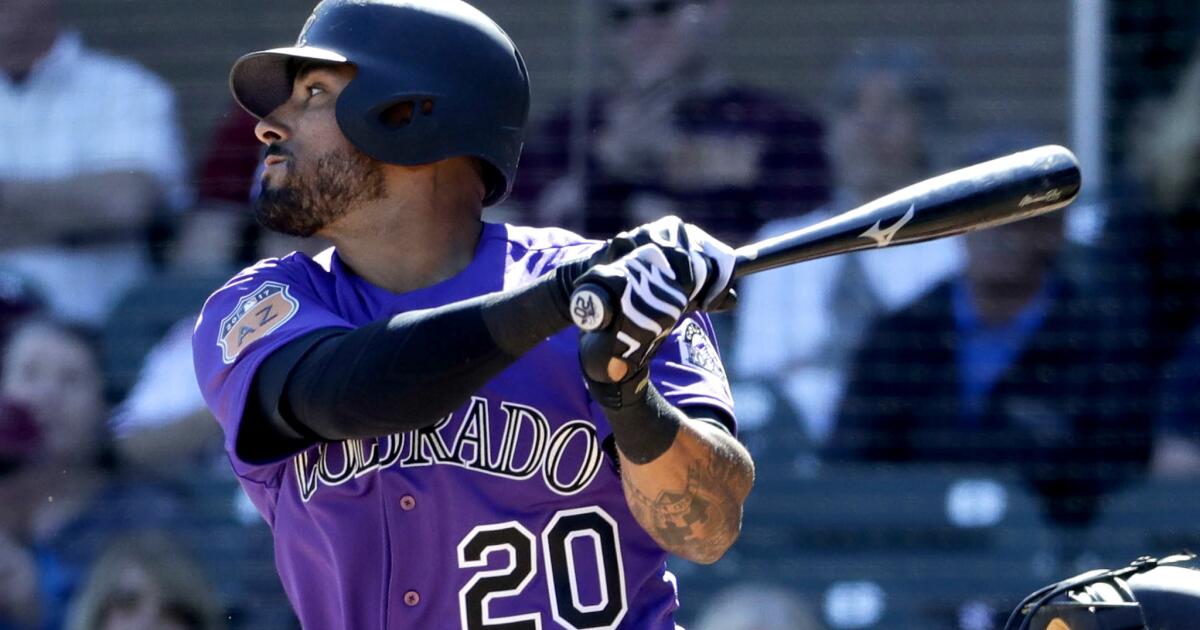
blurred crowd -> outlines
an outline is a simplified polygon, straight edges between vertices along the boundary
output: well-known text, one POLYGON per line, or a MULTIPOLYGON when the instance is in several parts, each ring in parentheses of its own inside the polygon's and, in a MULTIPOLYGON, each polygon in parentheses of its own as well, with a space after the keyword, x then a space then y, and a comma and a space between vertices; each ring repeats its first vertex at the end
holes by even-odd
MULTIPOLYGON (((190 334, 204 297, 237 270, 263 257, 321 249, 322 243, 282 239, 255 226, 248 210, 262 156, 251 119, 230 103, 200 156, 187 156, 172 86, 136 62, 96 50, 64 19, 55 0, 7 0, 0 13, 0 506, 0 630, 134 628, 274 628, 294 626, 274 574, 269 537, 230 476, 218 428, 205 408, 191 366, 190 334)), ((812 479, 840 466, 973 466, 1019 481, 1036 498, 1044 521, 1066 531, 1084 532, 1103 513, 1106 496, 1143 480, 1200 478, 1200 207, 1200 55, 1165 99, 1144 103, 1125 169, 1103 193, 1104 225, 1097 239, 1072 238, 1060 213, 960 238, 828 258, 746 278, 738 311, 715 319, 740 410, 741 438, 753 449, 762 480, 812 479)), ((864 42, 831 68, 823 92, 801 99, 744 83, 723 67, 714 46, 736 5, 732 0, 606 0, 599 4, 609 77, 604 86, 533 121, 514 195, 493 218, 566 227, 600 237, 673 213, 737 245, 810 225, 928 176, 1041 144, 1070 144, 1051 130, 1018 127, 963 129, 955 124, 956 99, 935 52, 910 42, 864 42)), ((698 628, 820 628, 830 615, 782 585, 746 584, 690 606, 698 628)))

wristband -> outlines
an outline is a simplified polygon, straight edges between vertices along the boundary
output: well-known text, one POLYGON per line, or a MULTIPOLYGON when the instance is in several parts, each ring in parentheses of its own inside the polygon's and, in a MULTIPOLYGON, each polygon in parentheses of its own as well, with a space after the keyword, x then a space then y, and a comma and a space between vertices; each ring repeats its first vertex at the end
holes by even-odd
POLYGON ((635 376, 620 383, 606 383, 587 379, 589 390, 603 409, 611 427, 617 447, 633 464, 642 465, 652 462, 668 450, 674 442, 682 421, 681 413, 667 402, 648 379, 648 370, 644 370, 635 376))

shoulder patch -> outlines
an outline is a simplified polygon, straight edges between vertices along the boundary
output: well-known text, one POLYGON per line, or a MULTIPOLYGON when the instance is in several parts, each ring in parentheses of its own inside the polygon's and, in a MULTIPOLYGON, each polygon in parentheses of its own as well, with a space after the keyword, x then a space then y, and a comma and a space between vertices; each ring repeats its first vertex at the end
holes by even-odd
POLYGON ((689 319, 685 323, 679 339, 681 358, 682 362, 725 378, 726 374, 719 356, 714 345, 702 327, 694 321, 689 319))
POLYGON ((280 327, 294 316, 300 306, 298 300, 291 296, 287 285, 268 280, 252 292, 240 298, 233 310, 220 323, 217 344, 221 348, 223 363, 232 364, 243 349, 255 341, 264 337, 280 327))

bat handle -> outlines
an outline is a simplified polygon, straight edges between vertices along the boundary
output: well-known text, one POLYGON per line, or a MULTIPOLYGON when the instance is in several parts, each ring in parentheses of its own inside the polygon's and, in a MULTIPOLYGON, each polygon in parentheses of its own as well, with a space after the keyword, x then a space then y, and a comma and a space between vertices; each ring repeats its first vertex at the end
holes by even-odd
POLYGON ((620 359, 611 357, 607 341, 601 333, 612 324, 614 311, 612 306, 613 300, 608 288, 592 283, 585 283, 575 288, 570 298, 570 314, 575 325, 585 332, 580 341, 580 358, 582 368, 592 380, 619 382, 628 374, 628 364, 620 359))
POLYGON ((604 330, 612 323, 613 317, 612 297, 607 288, 595 283, 585 283, 575 288, 571 294, 570 303, 570 316, 577 327, 584 331, 589 332, 604 330))

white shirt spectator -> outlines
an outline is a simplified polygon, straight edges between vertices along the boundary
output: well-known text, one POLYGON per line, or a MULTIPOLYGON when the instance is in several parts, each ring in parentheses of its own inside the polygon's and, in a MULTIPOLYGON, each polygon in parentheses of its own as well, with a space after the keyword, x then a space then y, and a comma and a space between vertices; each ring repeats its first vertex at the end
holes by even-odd
MULTIPOLYGON (((137 64, 85 48, 79 33, 63 31, 48 54, 39 60, 25 80, 17 84, 0 72, 0 179, 42 181, 116 170, 147 172, 160 181, 170 206, 181 207, 189 203, 183 135, 177 121, 174 94, 163 80, 137 64)), ((69 248, 51 245, 12 249, 0 254, 0 263, 16 269, 40 286, 52 308, 64 317, 93 324, 100 323, 121 293, 141 277, 147 267, 139 233, 122 242, 69 248)))
POLYGON ((188 317, 173 326, 146 357, 137 382, 128 396, 115 410, 111 423, 112 433, 118 440, 138 431, 158 427, 177 422, 206 408, 192 362, 191 338, 195 322, 195 317, 188 317))
MULTIPOLYGON (((829 435, 846 381, 846 368, 871 322, 906 305, 964 265, 964 254, 960 239, 942 239, 920 244, 872 250, 810 261, 747 277, 741 285, 733 366, 739 378, 776 380, 800 417, 810 438, 819 445, 829 435)), ((770 222, 760 231, 759 238, 773 237, 829 218, 854 205, 841 201, 803 217, 770 222)))

